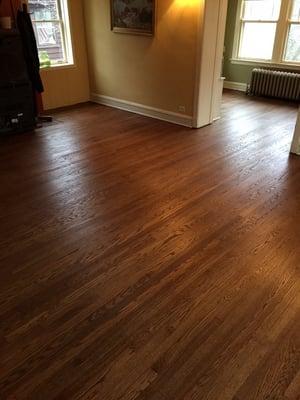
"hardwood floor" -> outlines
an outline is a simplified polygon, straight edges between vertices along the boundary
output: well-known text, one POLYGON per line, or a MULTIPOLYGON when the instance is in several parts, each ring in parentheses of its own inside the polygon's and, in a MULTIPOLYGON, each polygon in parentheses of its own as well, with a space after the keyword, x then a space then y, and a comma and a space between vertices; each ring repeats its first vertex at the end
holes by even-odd
POLYGON ((175 400, 300 400, 300 158, 288 155, 297 111, 295 106, 268 100, 255 100, 228 91, 224 96, 223 117, 213 125, 200 130, 194 130, 97 105, 87 105, 59 112, 55 116, 56 122, 33 133, 0 138, 1 211, 0 272, 1 296, 0 300, 1 340, 0 399, 175 400))

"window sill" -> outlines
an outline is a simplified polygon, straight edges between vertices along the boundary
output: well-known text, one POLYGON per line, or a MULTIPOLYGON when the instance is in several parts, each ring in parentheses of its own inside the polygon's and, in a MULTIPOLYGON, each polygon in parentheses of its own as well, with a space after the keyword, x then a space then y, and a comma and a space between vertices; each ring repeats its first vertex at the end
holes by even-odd
POLYGON ((76 68, 76 65, 73 63, 67 63, 63 64, 52 65, 49 67, 41 67, 40 70, 41 72, 46 71, 50 71, 66 69, 72 69, 76 68))
POLYGON ((253 60, 241 59, 231 58, 230 60, 232 64, 240 65, 259 66, 259 65, 263 66, 279 68, 283 69, 294 70, 300 70, 300 62, 299 64, 287 63, 277 63, 261 60, 253 60))

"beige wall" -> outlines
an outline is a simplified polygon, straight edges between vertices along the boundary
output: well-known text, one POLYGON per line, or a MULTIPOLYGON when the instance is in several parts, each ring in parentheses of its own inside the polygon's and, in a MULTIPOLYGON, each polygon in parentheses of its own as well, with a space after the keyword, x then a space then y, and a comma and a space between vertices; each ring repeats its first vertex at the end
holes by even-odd
POLYGON ((84 4, 85 18, 90 70, 91 92, 173 112, 179 112, 179 106, 185 106, 187 115, 193 115, 193 108, 196 60, 197 32, 197 25, 199 9, 199 0, 157 0, 157 10, 156 33, 154 37, 148 37, 113 33, 110 29, 110 0, 85 0, 84 4))
POLYGON ((45 89, 43 96, 44 109, 48 109, 55 108, 78 103, 88 101, 90 96, 88 70, 84 23, 82 0, 69 0, 69 9, 74 55, 75 66, 42 70, 41 74, 45 89))

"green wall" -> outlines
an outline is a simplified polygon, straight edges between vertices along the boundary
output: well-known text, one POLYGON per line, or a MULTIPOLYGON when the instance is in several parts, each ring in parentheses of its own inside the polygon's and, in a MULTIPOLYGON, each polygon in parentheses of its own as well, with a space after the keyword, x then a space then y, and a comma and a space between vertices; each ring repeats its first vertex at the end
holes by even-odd
POLYGON ((230 60, 232 57, 234 38, 236 18, 237 9, 238 5, 238 0, 228 0, 228 9, 226 29, 225 40, 224 66, 223 73, 227 81, 243 83, 249 83, 251 78, 251 73, 254 67, 255 66, 232 64, 230 60))

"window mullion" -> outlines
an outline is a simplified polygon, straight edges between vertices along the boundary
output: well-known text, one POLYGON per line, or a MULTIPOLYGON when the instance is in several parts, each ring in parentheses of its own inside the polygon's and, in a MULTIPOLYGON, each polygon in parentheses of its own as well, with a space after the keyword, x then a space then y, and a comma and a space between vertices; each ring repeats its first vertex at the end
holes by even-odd
POLYGON ((241 44, 244 33, 245 25, 241 20, 241 25, 239 38, 238 47, 238 57, 240 53, 241 44))
POLYGON ((64 60, 64 62, 67 62, 68 58, 68 56, 66 46, 66 33, 64 27, 64 22, 63 18, 62 5, 60 0, 57 0, 57 5, 58 15, 60 19, 60 30, 62 37, 62 48, 64 60))
POLYGON ((58 23, 62 23, 63 21, 59 19, 40 19, 42 20, 37 19, 33 19, 32 22, 37 23, 44 23, 51 22, 58 23))
POLYGON ((288 28, 288 23, 289 17, 291 0, 282 0, 282 2, 279 20, 278 20, 276 32, 274 45, 272 61, 276 63, 280 63, 282 60, 285 47, 286 39, 288 28))
POLYGON ((67 0, 60 0, 59 5, 60 5, 60 9, 61 17, 63 21, 62 26, 64 39, 65 53, 67 59, 73 63, 74 61, 73 56, 73 52, 71 36, 71 31, 69 13, 67 5, 67 0))
POLYGON ((69 57, 66 43, 66 33, 65 28, 63 20, 60 25, 60 27, 63 39, 63 46, 64 58, 66 62, 68 59, 68 55, 69 57))
POLYGON ((276 23, 277 25, 278 20, 272 20, 270 19, 266 20, 250 19, 242 19, 241 21, 244 23, 261 23, 265 24, 269 23, 272 24, 276 23))

